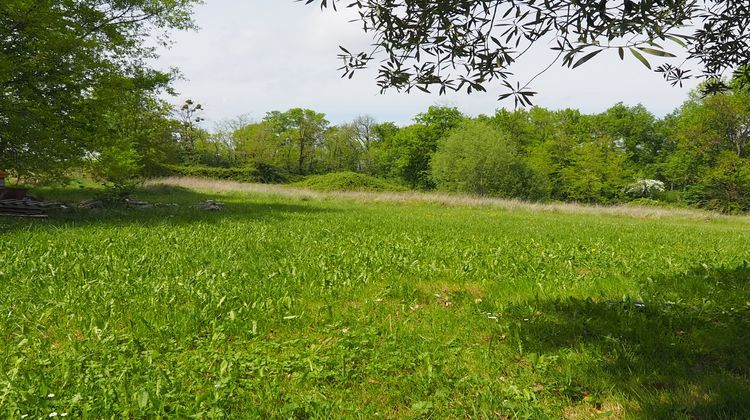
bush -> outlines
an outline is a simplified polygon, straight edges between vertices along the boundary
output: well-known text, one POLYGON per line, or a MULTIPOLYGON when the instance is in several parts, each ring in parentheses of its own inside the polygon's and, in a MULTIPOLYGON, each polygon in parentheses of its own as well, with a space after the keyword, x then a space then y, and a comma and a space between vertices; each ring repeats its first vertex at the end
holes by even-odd
POLYGON ((299 187, 320 191, 360 191, 383 192, 391 192, 406 191, 407 188, 382 179, 363 174, 351 172, 339 172, 327 174, 310 176, 305 180, 292 185, 299 187))
POLYGON ((290 174, 282 169, 272 165, 260 162, 241 167, 234 167, 224 168, 216 167, 163 165, 161 175, 183 176, 237 181, 242 182, 273 183, 285 183, 297 180, 297 177, 290 174))
POLYGON ((139 175, 142 168, 138 154, 135 149, 126 144, 124 145, 115 143, 101 150, 97 155, 91 157, 87 163, 91 174, 96 180, 105 184, 105 186, 110 184, 124 188, 135 182, 139 175))
POLYGON ((741 213, 750 211, 750 160, 740 158, 736 154, 729 152, 724 152, 719 157, 716 165, 703 176, 700 183, 689 189, 686 198, 690 202, 704 208, 725 213, 741 213))
POLYGON ((433 179, 441 190, 471 193, 482 195, 534 199, 544 199, 547 195, 543 178, 528 166, 517 154, 514 144, 507 134, 484 123, 473 121, 466 123, 454 131, 440 143, 431 161, 433 179))
POLYGON ((107 206, 115 206, 123 204, 127 198, 130 198, 132 194, 136 191, 140 184, 137 180, 132 180, 130 181, 121 181, 113 183, 104 183, 104 189, 100 190, 95 196, 95 198, 107 206))
POLYGON ((641 179, 627 186, 625 192, 630 196, 636 198, 652 198, 665 191, 665 186, 662 181, 650 179, 641 179))
POLYGON ((688 204, 684 197, 684 192, 679 190, 666 190, 663 192, 658 194, 655 198, 661 201, 675 205, 687 206, 688 204))

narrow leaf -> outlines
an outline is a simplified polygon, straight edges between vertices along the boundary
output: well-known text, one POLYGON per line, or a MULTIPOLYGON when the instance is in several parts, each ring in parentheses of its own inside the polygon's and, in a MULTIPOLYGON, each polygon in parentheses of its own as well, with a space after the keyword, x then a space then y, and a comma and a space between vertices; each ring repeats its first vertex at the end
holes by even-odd
POLYGON ((676 57, 675 55, 668 52, 651 48, 645 47, 639 47, 638 49, 649 54, 656 55, 654 56, 668 57, 673 58, 671 57, 676 57))
POLYGON ((642 54, 641 54, 636 50, 632 48, 630 48, 630 50, 634 57, 635 57, 649 69, 651 69, 651 65, 649 63, 642 54))
POLYGON ((603 51, 604 50, 597 50, 586 55, 580 59, 574 64, 572 68, 574 69, 590 60, 592 58, 603 51))

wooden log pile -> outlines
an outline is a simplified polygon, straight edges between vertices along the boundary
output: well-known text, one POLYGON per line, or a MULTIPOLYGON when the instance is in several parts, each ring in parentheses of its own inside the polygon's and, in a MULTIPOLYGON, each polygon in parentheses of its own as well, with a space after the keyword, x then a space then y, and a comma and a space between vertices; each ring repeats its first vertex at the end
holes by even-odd
POLYGON ((38 200, 29 196, 24 196, 19 198, 17 194, 2 194, 2 189, 0 189, 0 216, 24 217, 37 218, 46 218, 48 210, 62 207, 61 203, 38 200))

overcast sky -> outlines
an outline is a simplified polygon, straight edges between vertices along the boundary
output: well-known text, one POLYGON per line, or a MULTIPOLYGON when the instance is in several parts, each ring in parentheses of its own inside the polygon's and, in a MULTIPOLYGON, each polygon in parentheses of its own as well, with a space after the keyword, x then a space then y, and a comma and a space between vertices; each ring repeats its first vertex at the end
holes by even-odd
MULTIPOLYGON (((203 105, 209 124, 243 115, 258 121, 267 111, 303 107, 325 113, 332 123, 348 122, 358 115, 370 115, 379 120, 407 124, 418 113, 435 104, 455 106, 470 115, 491 114, 499 107, 513 107, 512 102, 497 102, 497 95, 503 91, 499 86, 489 86, 488 93, 455 93, 443 96, 414 93, 409 94, 393 92, 381 95, 374 79, 375 73, 370 71, 357 73, 352 80, 339 78, 338 44, 358 50, 368 46, 369 37, 360 31, 359 23, 350 23, 351 11, 321 11, 318 7, 289 0, 206 0, 206 4, 197 7, 195 17, 200 31, 174 33, 172 48, 162 52, 156 66, 163 69, 178 67, 185 78, 175 84, 181 97, 171 99, 175 104, 189 97, 203 105)), ((619 102, 634 105, 640 103, 659 116, 670 112, 684 101, 693 83, 682 88, 669 86, 658 74, 650 72, 631 56, 621 63, 615 50, 601 55, 574 71, 556 66, 533 82, 532 88, 539 92, 534 104, 553 109, 578 108, 585 112, 600 112, 619 102)), ((549 63, 554 54, 543 46, 528 54, 512 68, 518 81, 524 82, 549 63)))

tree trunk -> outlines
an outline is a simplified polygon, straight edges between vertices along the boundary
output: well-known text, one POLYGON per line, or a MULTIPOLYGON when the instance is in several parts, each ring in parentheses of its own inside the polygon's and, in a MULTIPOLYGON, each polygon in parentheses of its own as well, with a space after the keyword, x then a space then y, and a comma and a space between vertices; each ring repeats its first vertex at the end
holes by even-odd
POLYGON ((298 168, 298 174, 301 175, 303 174, 304 151, 304 138, 303 136, 300 140, 299 147, 298 168))

